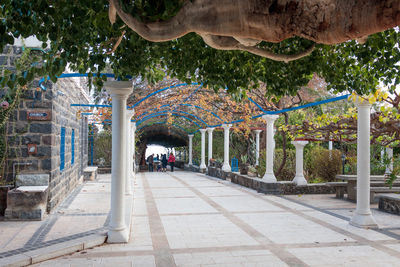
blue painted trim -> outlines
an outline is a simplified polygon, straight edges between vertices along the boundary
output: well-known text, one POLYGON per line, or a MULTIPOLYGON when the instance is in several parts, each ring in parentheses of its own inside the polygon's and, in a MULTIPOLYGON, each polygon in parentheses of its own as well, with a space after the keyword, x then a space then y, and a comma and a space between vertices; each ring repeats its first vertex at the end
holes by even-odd
MULTIPOLYGON (((59 76, 55 76, 58 78, 63 78, 80 77, 88 77, 88 73, 80 74, 82 73, 64 73, 59 76)), ((49 76, 46 77, 44 77, 39 80, 39 86, 43 91, 47 90, 47 88, 42 84, 49 79, 49 76)), ((114 78, 115 76, 114 74, 108 73, 102 73, 101 72, 100 77, 105 76, 108 78, 114 78)), ((94 77, 97 77, 97 73, 92 73, 93 78, 94 77)), ((133 77, 129 76, 126 76, 126 78, 130 79, 133 77)))
POLYGON ((71 107, 112 107, 112 105, 108 105, 96 104, 70 104, 71 107))
MULTIPOLYGON (((135 124, 138 126, 142 123, 152 118, 158 117, 165 116, 168 114, 166 113, 162 114, 158 114, 145 118, 135 124)), ((200 128, 202 127, 195 121, 191 119, 190 118, 180 114, 170 114, 177 117, 182 117, 198 126, 200 128)))
MULTIPOLYGON (((251 117, 251 119, 254 119, 262 117, 264 115, 271 115, 280 114, 286 112, 288 112, 305 108, 316 106, 327 103, 334 102, 347 99, 351 94, 348 94, 341 96, 327 99, 310 103, 303 105, 286 109, 284 109, 276 111, 268 111, 262 114, 251 117)), ((225 123, 227 124, 233 124, 245 121, 242 119, 238 120, 232 121, 230 122, 225 123)), ((209 127, 218 127, 222 125, 220 124, 211 126, 209 127)))
POLYGON ((266 111, 256 102, 252 99, 253 98, 248 97, 249 100, 258 107, 261 111, 265 113, 266 111))
POLYGON ((71 165, 75 164, 74 163, 75 151, 75 131, 76 130, 72 129, 71 138, 71 165))
POLYGON ((147 120, 148 117, 159 114, 164 114, 166 115, 170 113, 173 114, 178 114, 182 113, 183 114, 188 115, 196 119, 201 122, 206 126, 208 126, 208 124, 203 120, 197 116, 186 112, 180 111, 161 111, 163 112, 158 112, 152 113, 146 116, 141 119, 136 121, 136 122, 140 124, 143 120, 147 120))
POLYGON ((61 131, 60 133, 61 137, 60 144, 60 171, 63 171, 65 167, 65 134, 66 130, 65 127, 61 127, 61 131))
POLYGON ((189 83, 191 84, 186 83, 182 83, 182 84, 173 85, 168 87, 162 88, 156 91, 149 94, 137 102, 133 105, 130 107, 134 108, 144 101, 150 97, 155 95, 166 90, 183 86, 192 85, 199 85, 199 83, 189 83))
POLYGON ((203 85, 203 83, 200 83, 200 84, 187 98, 183 100, 183 103, 185 103, 188 99, 192 97, 192 95, 194 95, 203 85))
MULTIPOLYGON (((138 129, 138 131, 144 128, 154 125, 163 124, 167 124, 167 122, 165 121, 161 122, 156 122, 146 125, 143 126, 138 129)), ((177 124, 173 124, 175 123, 171 124, 176 127, 181 129, 187 133, 189 133, 189 131, 188 131, 184 128, 177 124)))

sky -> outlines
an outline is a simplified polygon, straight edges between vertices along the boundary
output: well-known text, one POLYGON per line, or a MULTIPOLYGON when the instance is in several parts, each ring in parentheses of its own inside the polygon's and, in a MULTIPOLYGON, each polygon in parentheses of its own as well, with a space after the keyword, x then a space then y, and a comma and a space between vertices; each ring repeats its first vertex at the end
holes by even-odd
MULTIPOLYGON (((162 146, 156 145, 148 145, 147 148, 145 157, 147 158, 150 155, 154 153, 155 157, 158 153, 159 155, 163 154, 166 154, 168 149, 162 146)), ((173 150, 174 155, 175 155, 175 151, 173 150)))

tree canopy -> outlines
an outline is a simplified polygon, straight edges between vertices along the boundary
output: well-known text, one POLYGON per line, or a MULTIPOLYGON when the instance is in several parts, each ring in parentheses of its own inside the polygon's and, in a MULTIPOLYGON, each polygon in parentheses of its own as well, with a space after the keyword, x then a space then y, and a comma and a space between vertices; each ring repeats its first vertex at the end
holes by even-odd
MULTIPOLYGON (((43 42, 43 53, 40 64, 34 64, 24 72, 16 75, 12 70, 3 70, 1 85, 13 88, 16 84, 24 85, 36 78, 49 76, 51 80, 56 81, 56 77, 66 70, 67 65, 72 70, 99 76, 109 64, 117 77, 142 76, 152 83, 160 80, 167 75, 186 82, 201 81, 204 85, 216 90, 224 88, 240 97, 245 96, 247 89, 266 85, 266 94, 275 96, 292 95, 309 82, 315 73, 326 79, 329 87, 339 92, 352 91, 362 94, 375 90, 379 82, 392 86, 399 84, 399 33, 393 27, 399 24, 399 2, 366 0, 360 1, 322 1, 327 5, 319 11, 315 11, 321 1, 235 1, 216 1, 194 0, 190 1, 172 0, 111 1, 114 7, 106 0, 49 1, 1 0, 0 9, 0 47, 13 44, 16 38, 34 36, 43 42), (251 26, 251 21, 260 26, 250 34, 236 35, 236 42, 274 54, 288 56, 301 54, 313 48, 306 56, 289 62, 272 60, 247 49, 227 49, 215 45, 216 39, 208 36, 214 27, 220 28, 230 22, 223 20, 218 12, 228 12, 227 20, 231 18, 232 30, 243 17, 232 18, 246 2, 250 3, 246 10, 259 8, 260 12, 266 12, 274 19, 276 28, 286 32, 278 38, 256 38, 258 34, 263 37, 271 29, 258 23, 268 19, 259 16, 243 18, 251 26), (171 38, 155 40, 142 38, 143 34, 138 30, 119 18, 123 12, 147 27, 176 21, 185 8, 191 8, 190 15, 208 24, 203 26, 179 20, 185 27, 184 34, 171 38), (329 27, 320 20, 318 30, 322 37, 325 31, 328 40, 306 32, 314 22, 302 17, 296 20, 296 12, 310 6, 318 19, 326 17, 332 5, 336 5, 337 16, 333 17, 329 27), (340 18, 358 28, 342 34, 335 42, 328 37, 339 31, 340 18), (346 8, 345 2, 353 3, 350 10, 346 8), (222 10, 224 3, 229 6, 222 10), (283 7, 280 2, 287 2, 283 7), (204 3, 204 10, 199 7, 204 3), (288 26, 285 20, 291 21, 288 26)), ((228 36, 223 32, 215 32, 216 36, 228 36)), ((95 83, 101 85, 103 79, 95 78, 95 83)))

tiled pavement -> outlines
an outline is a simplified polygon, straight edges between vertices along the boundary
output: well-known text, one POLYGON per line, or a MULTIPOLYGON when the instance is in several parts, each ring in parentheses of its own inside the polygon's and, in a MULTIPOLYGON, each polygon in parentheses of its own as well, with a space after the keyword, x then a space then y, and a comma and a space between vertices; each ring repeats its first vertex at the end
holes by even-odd
POLYGON ((8 258, 23 255, 32 255, 38 252, 38 250, 55 246, 62 248, 61 244, 78 242, 91 241, 93 236, 100 240, 96 243, 104 242, 108 223, 110 204, 110 175, 101 175, 97 181, 89 182, 79 185, 59 207, 42 221, 0 221, 0 266, 9 262, 8 258))
POLYGON ((38 266, 234 266, 400 266, 400 216, 390 215, 379 211, 373 205, 373 214, 382 228, 378 230, 365 230, 350 226, 348 222, 354 210, 354 203, 336 199, 332 196, 322 195, 287 196, 282 197, 259 194, 254 191, 200 174, 185 172, 172 173, 142 173, 136 176, 134 198, 133 223, 130 242, 126 244, 105 245, 41 263, 38 266))

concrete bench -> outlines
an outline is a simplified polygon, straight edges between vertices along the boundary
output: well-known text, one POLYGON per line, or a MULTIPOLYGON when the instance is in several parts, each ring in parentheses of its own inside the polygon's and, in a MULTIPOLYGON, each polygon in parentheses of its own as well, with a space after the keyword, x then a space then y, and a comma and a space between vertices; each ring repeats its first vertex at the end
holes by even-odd
POLYGON ((398 194, 382 194, 378 196, 379 200, 379 209, 386 212, 395 214, 400 215, 400 195, 398 194))
POLYGON ((346 191, 347 186, 347 182, 327 182, 326 184, 329 186, 334 188, 336 193, 336 198, 344 198, 344 195, 346 191))
POLYGON ((97 179, 98 169, 98 167, 96 166, 89 166, 91 167, 87 167, 83 170, 84 176, 84 181, 93 181, 97 179))
MULTIPOLYGON (((400 193, 400 187, 391 187, 393 188, 385 187, 370 187, 370 203, 376 203, 377 201, 377 199, 375 199, 376 194, 389 193, 400 193)), ((354 199, 350 199, 348 200, 356 201, 357 187, 354 187, 354 192, 356 193, 354 197, 354 199)))
POLYGON ((42 220, 46 210, 49 187, 49 174, 25 174, 16 176, 16 188, 7 192, 7 208, 5 211, 5 219, 10 220, 42 220))

